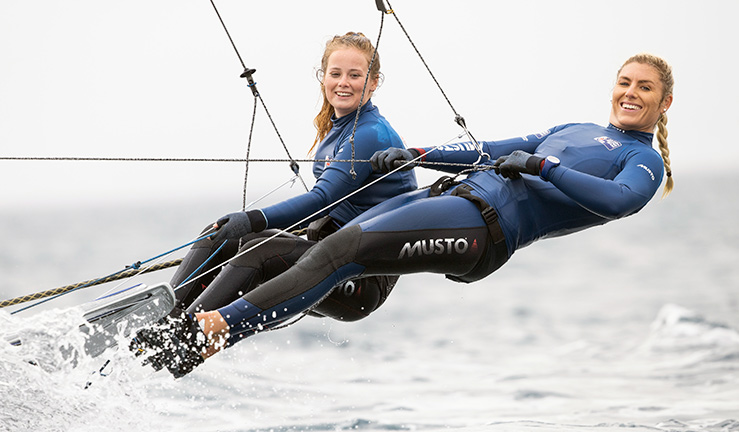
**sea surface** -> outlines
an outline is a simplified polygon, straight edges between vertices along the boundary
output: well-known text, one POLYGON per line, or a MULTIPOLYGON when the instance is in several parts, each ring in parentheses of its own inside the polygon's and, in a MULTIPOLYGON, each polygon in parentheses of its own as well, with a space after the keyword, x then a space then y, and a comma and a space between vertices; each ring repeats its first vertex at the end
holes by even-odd
MULTIPOLYGON (((0 340, 19 335, 25 342, 19 347, 0 342, 0 431, 315 431, 716 431, 739 431, 739 197, 733 176, 687 174, 676 178, 675 192, 663 201, 658 197, 637 215, 564 238, 544 240, 517 252, 501 270, 481 282, 467 285, 454 283, 439 275, 403 276, 386 304, 367 319, 352 324, 308 317, 285 329, 259 334, 215 356, 182 380, 140 365, 126 350, 111 350, 95 360, 81 355, 71 360, 60 353, 82 348, 79 305, 115 288, 117 283, 88 288, 11 316, 16 307, 0 309, 0 340), (102 375, 96 372, 110 359, 102 375)), ((13 207, 12 203, 0 203, 0 298, 5 299, 99 277, 189 242, 207 223, 240 205, 236 202, 129 204, 13 207)), ((168 281, 171 269, 122 282, 126 284, 168 281)), ((168 260, 185 255, 179 249, 168 260)))

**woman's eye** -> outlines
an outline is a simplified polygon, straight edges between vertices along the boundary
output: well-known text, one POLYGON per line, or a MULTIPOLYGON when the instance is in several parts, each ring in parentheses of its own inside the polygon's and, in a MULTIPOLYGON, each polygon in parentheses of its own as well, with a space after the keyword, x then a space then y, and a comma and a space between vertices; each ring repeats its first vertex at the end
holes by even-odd
POLYGON ((341 74, 336 72, 333 72, 328 75, 332 77, 333 78, 339 78, 341 74))
POLYGON ((647 86, 643 86, 640 88, 644 91, 651 91, 651 88, 647 86))
POLYGON ((349 76, 354 79, 361 78, 361 75, 356 73, 354 73, 349 76))

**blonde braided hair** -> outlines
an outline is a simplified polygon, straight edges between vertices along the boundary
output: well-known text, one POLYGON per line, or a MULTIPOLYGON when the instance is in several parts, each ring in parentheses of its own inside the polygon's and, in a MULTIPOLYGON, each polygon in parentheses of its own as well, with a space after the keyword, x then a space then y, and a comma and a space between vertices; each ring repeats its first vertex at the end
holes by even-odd
MULTIPOLYGON (((627 60, 618 71, 617 76, 626 65, 634 62, 651 66, 659 73, 660 78, 663 88, 662 102, 669 96, 673 94, 674 80, 671 66, 663 59, 657 56, 646 53, 642 53, 633 56, 627 60)), ((656 125, 657 129, 656 138, 657 136, 658 145, 663 161, 667 178, 664 188, 662 198, 665 198, 672 190, 674 186, 674 181, 672 177, 672 171, 669 158, 670 152, 667 139, 668 133, 666 125, 668 121, 666 112, 661 112, 656 125)))
POLYGON ((674 181, 672 177, 672 172, 670 164, 670 157, 669 159, 670 152, 667 141, 668 132, 666 127, 668 120, 666 113, 663 112, 660 116, 657 123, 657 138, 659 146, 666 172, 667 179, 664 188, 662 198, 665 198, 672 190, 674 186, 674 181))

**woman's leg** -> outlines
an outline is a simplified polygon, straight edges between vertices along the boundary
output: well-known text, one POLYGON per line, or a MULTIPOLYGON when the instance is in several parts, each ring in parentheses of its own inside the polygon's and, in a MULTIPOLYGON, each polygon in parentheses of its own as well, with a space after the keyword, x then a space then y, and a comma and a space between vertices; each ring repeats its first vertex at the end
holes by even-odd
MULTIPOLYGON (((397 275, 378 275, 352 279, 343 282, 333 289, 328 297, 311 309, 311 314, 335 319, 343 321, 355 321, 365 318, 380 307, 386 300, 399 279, 397 275)), ((391 211, 409 202, 428 197, 429 189, 418 189, 389 199, 375 206, 353 220, 349 224, 354 225, 391 211)))
POLYGON ((283 235, 270 239, 271 235, 253 239, 243 245, 239 252, 248 251, 233 259, 219 272, 217 276, 187 308, 187 312, 192 313, 216 309, 225 306, 254 289, 260 284, 279 275, 288 269, 316 242, 307 240, 294 235, 283 235))
POLYGON ((312 307, 327 297, 335 285, 361 275, 365 276, 391 274, 396 275, 423 272, 463 275, 472 271, 485 254, 488 241, 488 229, 477 207, 468 199, 446 195, 426 199, 419 193, 412 199, 405 195, 403 200, 392 199, 380 205, 385 209, 384 213, 372 211, 374 217, 367 218, 363 215, 359 223, 352 222, 313 247, 289 270, 247 294, 219 311, 230 327, 232 342, 235 337, 244 337, 283 321, 312 307), (384 204, 392 201, 403 202, 400 206, 392 209, 384 204))
MULTIPOLYGON (((254 289, 259 285, 279 275, 291 267, 310 247, 316 243, 291 234, 285 234, 269 239, 275 232, 269 232, 262 237, 253 239, 245 243, 238 252, 248 251, 233 259, 216 274, 195 300, 191 301, 185 311, 192 313, 218 309, 225 306, 254 289)), ((373 276, 344 282, 313 310, 314 315, 346 321, 355 321, 366 317, 383 303, 389 294, 398 278, 394 276, 373 276)), ((216 260, 209 268, 222 263, 225 257, 220 257, 220 261, 216 260)), ((212 254, 212 248, 205 246, 199 249, 212 254)), ((198 281, 199 286, 206 286, 202 281, 198 281)))
MULTIPOLYGON (((278 230, 266 230, 258 233, 250 233, 238 240, 230 240, 223 246, 223 241, 215 242, 207 238, 199 241, 193 245, 186 255, 170 281, 170 285, 174 288, 178 306, 189 311, 197 308, 193 304, 211 284, 221 271, 219 267, 237 254, 240 244, 244 245, 250 242, 258 242, 270 237, 279 232, 278 230)), ((284 233, 277 238, 299 238, 291 234, 284 233)), ((202 231, 201 236, 213 228, 209 226, 202 231)), ((219 307, 230 302, 220 303, 219 307)))
MULTIPOLYGON (((214 255, 223 242, 214 242, 206 238, 195 243, 187 253, 170 281, 170 285, 174 288, 178 307, 186 309, 194 300, 216 276, 216 271, 208 271, 234 256, 238 248, 238 242, 229 242, 214 255), (191 280, 196 277, 196 281, 182 285, 182 283, 191 280), (210 272, 204 276, 198 277, 205 272, 210 272), (199 269, 197 269, 207 261, 206 265, 199 269)), ((213 229, 211 224, 201 232, 200 236, 213 229)))

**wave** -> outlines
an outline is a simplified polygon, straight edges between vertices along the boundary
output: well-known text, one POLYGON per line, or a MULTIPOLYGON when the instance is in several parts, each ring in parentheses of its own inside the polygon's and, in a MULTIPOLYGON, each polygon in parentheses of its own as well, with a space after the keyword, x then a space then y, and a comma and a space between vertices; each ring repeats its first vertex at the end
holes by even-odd
POLYGON ((655 354, 663 354, 692 353, 703 361, 736 360, 739 356, 739 331, 723 323, 713 321, 692 310, 673 304, 666 304, 660 310, 656 318, 651 324, 650 333, 639 349, 643 351, 655 354))

